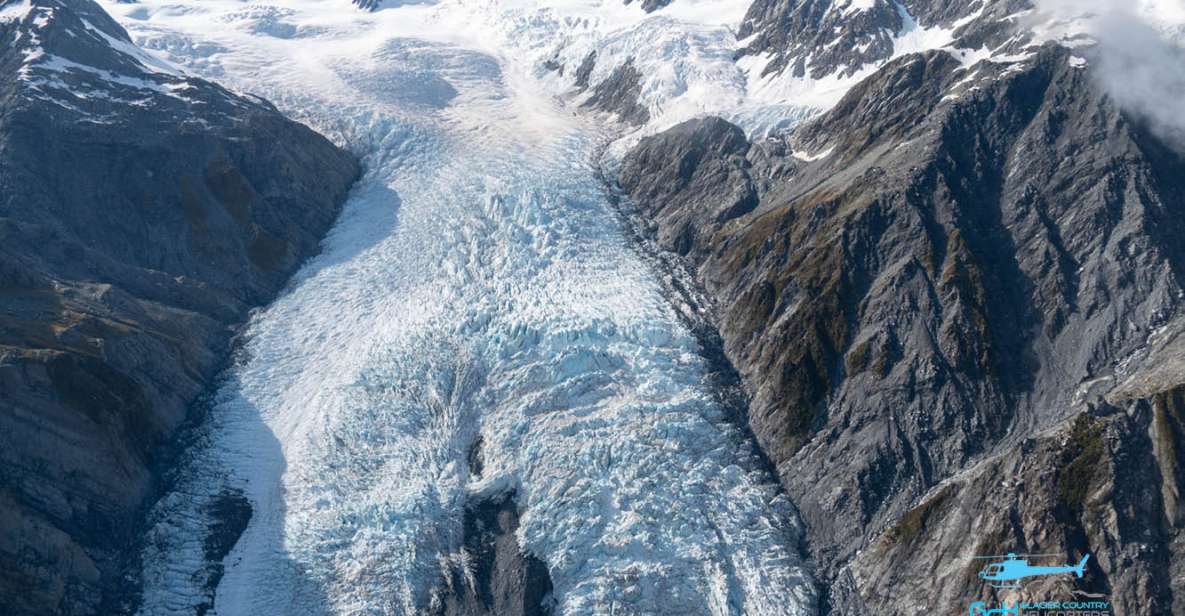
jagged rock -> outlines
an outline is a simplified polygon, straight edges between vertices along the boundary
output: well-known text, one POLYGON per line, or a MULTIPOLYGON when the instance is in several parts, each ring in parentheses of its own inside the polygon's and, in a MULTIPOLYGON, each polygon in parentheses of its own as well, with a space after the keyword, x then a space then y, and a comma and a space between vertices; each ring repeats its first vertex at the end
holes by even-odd
POLYGON ((552 613, 551 582, 545 563, 520 548, 516 535, 519 522, 519 515, 512 495, 502 495, 492 498, 481 499, 466 506, 464 522, 464 557, 458 567, 450 571, 445 585, 435 597, 433 613, 442 616, 546 616, 552 613))
MULTIPOLYGON (((610 76, 595 86, 592 95, 583 103, 584 107, 615 114, 623 121, 631 124, 640 125, 649 121, 649 112, 639 101, 642 74, 633 66, 632 61, 627 61, 612 72, 610 76)), ((577 85, 581 84, 581 75, 588 75, 584 70, 584 63, 595 62, 595 56, 590 54, 577 72, 577 85)), ((587 76, 583 80, 587 84, 587 76)))
MULTIPOLYGON (((641 6, 645 12, 650 13, 662 8, 670 4, 673 0, 643 0, 641 6)), ((633 0, 623 0, 624 4, 628 6, 632 3, 633 0)))
POLYGON ((830 75, 853 76, 865 68, 892 58, 895 53, 894 39, 917 29, 920 22, 931 28, 951 29, 952 44, 960 48, 978 49, 985 47, 1001 52, 1023 47, 1027 42, 1027 36, 1020 36, 1007 18, 1033 8, 1030 0, 985 0, 981 2, 947 2, 931 0, 876 0, 858 3, 844 0, 755 0, 748 10, 737 35, 746 44, 738 52, 739 56, 768 54, 769 60, 762 68, 762 76, 789 70, 793 76, 819 79, 830 75))
MULTIPOLYGON (((213 521, 203 542, 203 556, 209 570, 207 587, 203 589, 209 597, 215 596, 217 586, 225 573, 224 561, 246 529, 254 512, 249 499, 241 491, 227 490, 212 500, 208 507, 208 513, 213 521)), ((198 616, 202 616, 214 608, 212 599, 198 607, 198 616)))
MULTIPOLYGON (((1176 482, 1156 475, 1157 460, 1169 461, 1156 449, 1154 424, 1166 422, 1164 403, 1145 399, 1124 410, 1107 406, 1078 416, 964 472, 931 492, 854 560, 846 572, 860 591, 835 604, 836 613, 884 613, 880 606, 890 606, 895 614, 937 605, 965 606, 986 596, 993 603, 1020 601, 1034 602, 1073 597, 1075 592, 1104 596, 1117 614, 1179 613, 1181 606, 1174 603, 1169 562, 1179 562, 1179 546, 1169 547, 1177 533, 1164 516, 1168 504, 1159 490, 1176 482), (971 557, 980 554, 1003 554, 1011 551, 1062 554, 1073 562, 1090 553, 1084 578, 1053 577, 1030 580, 1020 590, 993 589, 976 575, 986 563, 971 557), (918 578, 933 582, 927 585, 916 584, 918 578)), ((1174 405, 1181 401, 1180 390, 1160 394, 1174 405)), ((1168 420, 1179 430, 1179 416, 1168 420)), ((1170 453, 1172 463, 1180 463, 1175 453, 1170 453)))
POLYGON ((1049 44, 1022 65, 981 63, 969 69, 944 51, 895 59, 849 92, 835 108, 786 137, 751 144, 718 118, 694 121, 642 141, 621 166, 619 180, 662 247, 684 254, 716 305, 724 347, 751 394, 750 424, 808 525, 808 544, 831 591, 831 606, 841 613, 901 614, 966 600, 982 590, 965 558, 983 550, 1091 552, 1096 558, 1079 590, 1105 590, 1127 614, 1175 610, 1181 579, 1162 572, 1181 569, 1180 523, 1163 513, 1180 489, 1176 459, 1149 452, 1169 450, 1175 428, 1156 428, 1155 398, 1185 383, 1181 364, 1157 360, 1133 375, 1131 359, 1157 331, 1180 331, 1185 159, 1112 101, 1065 48, 1049 44), (1101 400, 1124 377, 1152 383, 1135 403, 1101 400), (960 85, 976 69, 975 88, 960 85))
POLYGON ((574 84, 577 89, 584 90, 589 86, 589 81, 591 74, 595 67, 596 61, 596 51, 594 50, 588 53, 582 61, 575 73, 575 80, 574 84))
POLYGON ((90 0, 32 0, 24 12, 11 0, 2 7, 0 63, 0 520, 0 601, 7 615, 111 613, 107 591, 118 584, 119 556, 133 545, 136 519, 152 492, 159 445, 168 442, 185 419, 188 406, 217 372, 235 332, 250 308, 271 299, 303 259, 315 252, 359 170, 354 159, 305 127, 286 119, 265 101, 234 95, 214 84, 178 74, 135 48, 125 31, 90 0))

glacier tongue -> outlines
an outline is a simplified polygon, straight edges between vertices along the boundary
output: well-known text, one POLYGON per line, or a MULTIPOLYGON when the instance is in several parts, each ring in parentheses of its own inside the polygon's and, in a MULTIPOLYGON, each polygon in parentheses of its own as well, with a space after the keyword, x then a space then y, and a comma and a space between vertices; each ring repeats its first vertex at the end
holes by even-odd
POLYGON ((174 488, 156 505, 144 558, 143 614, 192 614, 202 605, 219 614, 410 614, 423 612, 447 568, 463 565, 461 523, 465 504, 474 497, 512 491, 522 514, 518 543, 548 565, 559 614, 804 614, 814 610, 814 587, 796 552, 799 533, 792 506, 774 485, 745 435, 715 401, 696 342, 669 307, 649 267, 630 248, 588 162, 604 135, 560 104, 509 56, 480 38, 437 26, 438 10, 417 4, 365 15, 344 3, 290 2, 281 7, 222 2, 146 2, 107 5, 142 44, 188 70, 262 95, 365 155, 368 169, 319 255, 302 269, 286 294, 251 321, 238 359, 214 396, 198 443, 186 454, 174 488), (246 499, 253 512, 242 536, 228 554, 226 506, 246 499), (471 472, 467 457, 480 435, 485 462, 480 476, 471 472))

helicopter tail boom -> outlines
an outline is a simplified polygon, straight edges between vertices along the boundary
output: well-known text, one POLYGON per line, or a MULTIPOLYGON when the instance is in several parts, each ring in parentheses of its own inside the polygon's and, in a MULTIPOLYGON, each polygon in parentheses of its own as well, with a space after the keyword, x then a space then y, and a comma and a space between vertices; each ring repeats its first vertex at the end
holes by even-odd
POLYGON ((1086 554, 1081 560, 1073 569, 1073 571, 1078 578, 1083 577, 1084 571, 1085 566, 1089 558, 1089 554, 1086 554))

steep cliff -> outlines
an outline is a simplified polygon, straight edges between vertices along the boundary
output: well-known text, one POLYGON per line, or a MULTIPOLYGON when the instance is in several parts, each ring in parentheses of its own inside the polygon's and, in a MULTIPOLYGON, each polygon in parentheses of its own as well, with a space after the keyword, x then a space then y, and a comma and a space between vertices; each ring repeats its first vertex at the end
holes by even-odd
MULTIPOLYGON (((1185 157, 1106 96, 1092 76, 1091 52, 1049 43, 1019 61, 974 63, 945 50, 895 58, 849 92, 836 107, 787 136, 750 144, 741 130, 719 119, 694 120, 642 141, 621 166, 619 181, 662 248, 684 255, 716 304, 716 318, 726 349, 751 395, 750 424, 807 524, 809 547, 831 588, 830 607, 839 613, 905 614, 927 606, 960 609, 987 591, 972 555, 1028 551, 1095 555, 1077 590, 1109 593, 1119 613, 1163 613, 1179 609, 1181 559, 1176 405, 1185 371, 1170 362, 1138 359, 1154 344, 1181 331, 1185 157), (1119 386, 1147 380, 1152 366, 1159 366, 1154 387, 1119 386)), ((1039 598, 1053 587, 1036 583, 1023 592, 1039 598)))
POLYGON ((111 611, 104 601, 121 588, 119 556, 133 541, 133 525, 153 487, 155 454, 185 420, 188 406, 219 370, 235 330, 251 309, 272 297, 304 258, 315 252, 359 170, 353 158, 303 126, 286 119, 269 104, 178 73, 135 48, 125 31, 90 0, 7 0, 0 9, 0 163, 0 600, 6 614, 84 614, 111 611))
POLYGON ((1012 20, 1033 8, 1031 0, 985 0, 978 2, 955 2, 940 0, 878 0, 858 1, 828 0, 754 0, 739 28, 738 37, 745 42, 738 55, 767 57, 761 71, 765 75, 787 71, 797 77, 809 76, 818 79, 833 75, 851 76, 912 46, 959 41, 961 47, 972 49, 988 47, 997 52, 1020 50, 1032 37, 1031 33, 1019 33, 1012 20), (924 31, 929 41, 909 40, 924 31))

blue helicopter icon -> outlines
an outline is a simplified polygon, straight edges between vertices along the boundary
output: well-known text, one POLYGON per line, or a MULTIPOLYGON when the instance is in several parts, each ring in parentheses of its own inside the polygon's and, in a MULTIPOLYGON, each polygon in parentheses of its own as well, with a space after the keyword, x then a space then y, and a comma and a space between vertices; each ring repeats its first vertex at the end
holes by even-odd
POLYGON ((1005 556, 981 556, 974 559, 1004 559, 999 562, 994 562, 987 565, 977 575, 982 579, 989 581, 992 587, 1013 589, 1020 588, 1020 581, 1025 578, 1067 573, 1072 573, 1081 578, 1090 555, 1086 554, 1076 565, 1048 566, 1037 566, 1031 565, 1023 558, 1032 557, 1045 557, 1058 556, 1053 554, 1025 554, 1019 555, 1010 553, 1005 556))
POLYGON ((999 608, 989 609, 984 601, 977 601, 969 606, 969 616, 1020 616, 1020 606, 1019 602, 1015 602, 1009 607, 1006 603, 999 608))

